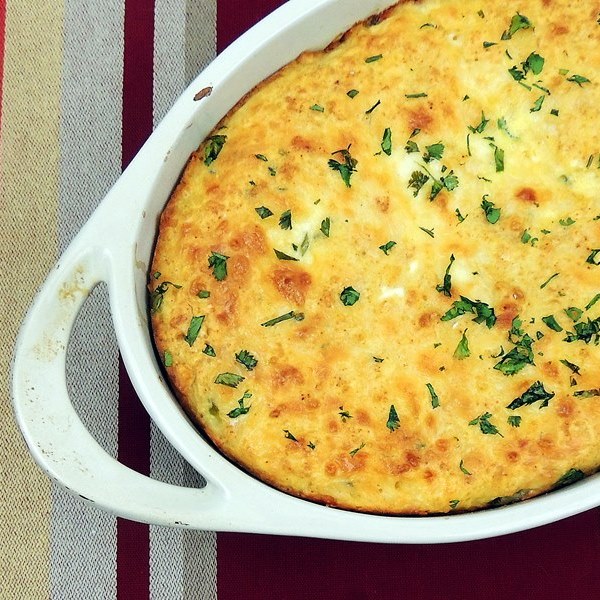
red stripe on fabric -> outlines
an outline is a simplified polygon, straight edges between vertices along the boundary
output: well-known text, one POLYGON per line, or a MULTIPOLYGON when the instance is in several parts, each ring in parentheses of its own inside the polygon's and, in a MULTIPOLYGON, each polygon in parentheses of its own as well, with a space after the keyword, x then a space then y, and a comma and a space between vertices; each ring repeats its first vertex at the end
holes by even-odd
MULTIPOLYGON (((550 600, 599 598, 600 542, 599 512, 594 510, 552 525, 525 532, 487 540, 456 544, 430 545, 391 545, 238 534, 218 534, 218 600, 263 600, 267 598, 284 598, 288 600, 459 600, 472 599, 503 600, 522 596, 550 600)), ((265 508, 265 519, 275 508, 265 508)))
MULTIPOLYGON (((154 44, 154 0, 125 0, 122 129, 122 168, 126 167, 151 133, 153 121, 153 66, 154 44)), ((150 597, 150 543, 148 526, 123 519, 117 519, 117 600, 143 600, 150 597)), ((135 392, 121 360, 119 366, 119 404, 118 457, 121 462, 141 473, 148 475, 150 471, 150 420, 135 392)))
POLYGON ((218 0, 217 5, 217 52, 220 52, 250 27, 278 7, 285 3, 285 0, 218 0))

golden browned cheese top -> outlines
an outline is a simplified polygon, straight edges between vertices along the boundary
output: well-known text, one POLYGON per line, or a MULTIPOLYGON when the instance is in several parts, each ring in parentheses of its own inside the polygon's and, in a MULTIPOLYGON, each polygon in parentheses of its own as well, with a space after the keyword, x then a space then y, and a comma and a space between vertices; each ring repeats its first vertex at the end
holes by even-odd
POLYGON ((396 514, 425 514, 469 510, 527 498, 581 478, 600 466, 600 259, 600 1, 545 0, 490 2, 426 0, 398 5, 352 28, 324 51, 306 53, 261 84, 231 111, 192 157, 162 216, 150 278, 153 330, 159 355, 181 404, 216 446, 246 471, 290 494, 349 509, 396 514))

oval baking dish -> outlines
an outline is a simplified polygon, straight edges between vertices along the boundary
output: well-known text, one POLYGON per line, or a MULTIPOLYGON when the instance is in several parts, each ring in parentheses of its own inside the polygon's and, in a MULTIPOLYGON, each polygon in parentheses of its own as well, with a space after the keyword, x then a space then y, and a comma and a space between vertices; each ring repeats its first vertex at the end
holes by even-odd
POLYGON ((409 517, 363 514, 324 506, 287 495, 251 477, 220 454, 196 430, 169 389, 154 350, 148 315, 147 280, 158 218, 189 157, 220 120, 253 87, 307 49, 321 49, 355 23, 392 5, 389 0, 291 0, 228 47, 185 91, 58 262, 34 302, 21 329, 14 360, 12 393, 16 416, 33 457, 48 474, 72 492, 117 515, 149 523, 221 531, 239 531, 393 543, 441 543, 485 538, 536 527, 600 505, 600 479, 595 475, 551 493, 510 505, 469 513, 438 516, 409 517), (161 483, 127 469, 103 451, 82 424, 69 402, 64 373, 65 357, 71 330, 78 312, 94 285, 107 282, 118 341, 130 378, 147 411, 171 443, 208 482, 203 489, 189 489, 161 483))

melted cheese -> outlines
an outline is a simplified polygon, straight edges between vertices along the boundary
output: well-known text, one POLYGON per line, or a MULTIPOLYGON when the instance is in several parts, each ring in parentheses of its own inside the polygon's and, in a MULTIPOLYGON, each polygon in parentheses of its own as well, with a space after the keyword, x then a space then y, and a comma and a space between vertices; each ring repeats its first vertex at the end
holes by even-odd
POLYGON ((600 95, 600 2, 540 1, 484 4, 466 0, 428 0, 399 4, 377 18, 358 24, 324 51, 306 53, 268 79, 228 114, 192 158, 162 215, 150 283, 154 337, 176 395, 204 433, 231 459, 264 481, 294 495, 348 509, 395 514, 425 514, 474 509, 529 497, 596 470, 600 464, 600 300, 600 169, 600 142, 596 121, 600 95), (226 258, 225 278, 208 263, 213 252, 226 258), (203 317, 199 331, 190 337, 192 318, 203 317))

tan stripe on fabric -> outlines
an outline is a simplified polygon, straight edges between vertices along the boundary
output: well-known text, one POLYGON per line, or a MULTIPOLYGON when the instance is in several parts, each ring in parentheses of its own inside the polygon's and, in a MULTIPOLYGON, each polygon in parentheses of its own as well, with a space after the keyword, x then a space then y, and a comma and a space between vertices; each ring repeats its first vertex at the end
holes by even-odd
MULTIPOLYGON (((0 302, 4 309, 0 315, 0 329, 4 348, 12 348, 19 324, 35 291, 57 258, 56 211, 58 176, 58 126, 62 40, 62 1, 12 0, 7 3, 5 69, 3 104, 0 224, 0 261, 3 271, 0 302)), ((14 423, 9 398, 10 351, 1 352, 0 375, 1 396, 0 473, 2 492, 0 507, 0 597, 8 599, 26 598, 32 600, 49 598, 49 533, 50 483, 32 462, 14 423)))

